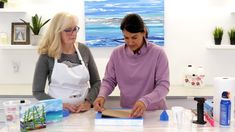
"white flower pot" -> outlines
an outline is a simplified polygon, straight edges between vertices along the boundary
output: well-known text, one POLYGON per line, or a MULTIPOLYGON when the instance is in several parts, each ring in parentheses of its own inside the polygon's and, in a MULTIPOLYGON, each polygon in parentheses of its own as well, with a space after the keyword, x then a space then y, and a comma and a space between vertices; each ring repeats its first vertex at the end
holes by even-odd
POLYGON ((38 45, 39 42, 41 38, 41 35, 31 35, 31 45, 35 46, 38 45))

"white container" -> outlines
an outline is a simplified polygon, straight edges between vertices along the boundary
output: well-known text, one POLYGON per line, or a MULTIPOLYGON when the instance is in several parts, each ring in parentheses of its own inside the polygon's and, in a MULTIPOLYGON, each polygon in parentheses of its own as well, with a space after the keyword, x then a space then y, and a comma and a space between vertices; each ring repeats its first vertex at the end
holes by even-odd
POLYGON ((20 110, 22 106, 30 104, 30 101, 26 101, 22 102, 21 100, 10 100, 12 101, 7 101, 3 102, 5 116, 6 118, 6 123, 8 132, 16 132, 20 131, 20 110))
POLYGON ((188 87, 191 86, 191 82, 193 77, 194 71, 192 65, 188 65, 185 70, 184 79, 184 86, 188 87))
POLYGON ((185 71, 184 80, 184 86, 194 88, 200 88, 204 86, 205 84, 205 74, 204 70, 202 66, 198 66, 198 68, 193 68, 192 65, 188 65, 188 66, 185 71))
POLYGON ((205 75, 204 68, 201 66, 200 65, 197 69, 196 74, 196 78, 195 82, 196 80, 195 84, 196 83, 195 87, 204 87, 205 83, 205 75))
POLYGON ((173 121, 175 125, 178 129, 181 129, 183 126, 184 117, 184 113, 185 109, 183 107, 179 106, 174 106, 170 109, 172 109, 173 121))
POLYGON ((8 44, 8 38, 7 33, 1 32, 0 35, 0 44, 8 44))

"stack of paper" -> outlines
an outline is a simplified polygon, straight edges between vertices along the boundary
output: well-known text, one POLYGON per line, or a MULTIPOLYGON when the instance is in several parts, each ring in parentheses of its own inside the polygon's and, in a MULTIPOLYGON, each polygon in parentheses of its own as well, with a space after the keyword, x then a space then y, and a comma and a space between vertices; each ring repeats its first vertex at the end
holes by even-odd
POLYGON ((121 109, 107 109, 102 112, 103 113, 98 112, 96 113, 95 124, 96 125, 109 125, 126 126, 143 126, 143 119, 142 117, 138 118, 129 118, 129 117, 131 110, 121 109))

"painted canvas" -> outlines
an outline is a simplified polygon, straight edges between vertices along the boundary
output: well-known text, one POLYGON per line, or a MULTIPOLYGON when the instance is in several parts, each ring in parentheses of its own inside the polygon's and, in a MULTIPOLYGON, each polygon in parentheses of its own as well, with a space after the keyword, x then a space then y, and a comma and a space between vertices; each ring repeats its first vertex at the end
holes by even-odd
POLYGON ((85 19, 86 17, 85 23, 86 29, 85 27, 86 35, 86 44, 91 47, 114 47, 119 45, 124 44, 122 33, 120 29, 120 23, 122 19, 126 14, 133 13, 137 13, 143 18, 145 23, 148 28, 149 32, 149 36, 148 40, 162 46, 164 45, 164 0, 85 0, 85 19))

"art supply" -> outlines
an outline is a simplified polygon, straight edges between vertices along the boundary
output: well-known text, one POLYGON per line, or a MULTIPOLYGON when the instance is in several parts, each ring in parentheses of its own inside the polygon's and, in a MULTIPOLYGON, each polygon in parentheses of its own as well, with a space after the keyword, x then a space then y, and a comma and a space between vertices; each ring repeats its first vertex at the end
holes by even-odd
POLYGON ((211 126, 212 127, 216 126, 215 125, 214 119, 207 114, 209 113, 205 113, 205 117, 207 121, 208 121, 211 126))
POLYGON ((192 65, 188 65, 185 70, 184 81, 184 86, 188 87, 191 86, 191 81, 193 77, 194 72, 193 69, 192 65))
POLYGON ((23 108, 24 105, 29 105, 30 103, 30 101, 16 100, 9 100, 11 101, 7 101, 3 102, 5 117, 6 115, 6 123, 8 131, 11 132, 20 131, 20 109, 23 108))
POLYGON ((200 88, 204 86, 205 82, 205 75, 204 68, 201 66, 197 66, 199 67, 195 68, 191 65, 188 65, 185 71, 184 80, 184 86, 194 88, 200 88))
POLYGON ((7 33, 1 32, 0 33, 0 44, 8 44, 8 38, 7 33))
POLYGON ((42 100, 38 102, 41 103, 45 106, 46 118, 46 123, 52 123, 61 121, 63 118, 63 109, 62 100, 60 99, 50 99, 46 100, 42 100))
POLYGON ((222 98, 220 104, 220 125, 223 126, 230 126, 231 112, 231 103, 229 95, 229 92, 225 91, 222 93, 222 98))
MULTIPOLYGON (((29 130, 32 130, 44 128, 46 127, 46 117, 45 106, 41 103, 38 102, 38 103, 30 105, 25 105, 21 107, 20 112, 20 128, 22 132, 25 132, 29 130)), ((24 103, 26 101, 22 100, 21 99, 20 103, 24 103)))
POLYGON ((196 77, 195 82, 196 80, 195 84, 197 84, 194 86, 199 87, 204 87, 205 83, 205 72, 203 67, 202 66, 198 66, 197 70, 196 71, 196 77))
POLYGON ((173 106, 172 109, 173 115, 174 123, 178 129, 181 129, 183 125, 184 112, 184 108, 180 106, 173 106))
POLYGON ((194 100, 197 101, 197 120, 195 121, 193 121, 193 123, 200 124, 205 124, 206 122, 204 120, 204 106, 205 98, 197 97, 195 97, 194 100))
POLYGON ((129 118, 129 117, 131 110, 132 109, 122 109, 119 108, 115 109, 107 109, 101 113, 102 112, 98 112, 96 113, 95 124, 97 126, 143 126, 143 117, 135 118, 129 118))
MULTIPOLYGON (((230 92, 231 109, 231 111, 234 111, 234 102, 235 86, 235 78, 227 77, 216 77, 214 80, 214 89, 215 87, 213 101, 214 102, 213 105, 213 117, 215 121, 219 122, 220 112, 220 106, 221 96, 223 92, 223 91, 227 91, 230 92)), ((234 118, 234 112, 231 112, 231 120, 235 119, 234 118)))
POLYGON ((63 109, 63 117, 66 117, 70 115, 70 113, 68 109, 63 109))
POLYGON ((160 121, 168 121, 169 119, 169 117, 165 109, 161 114, 160 117, 160 121))

